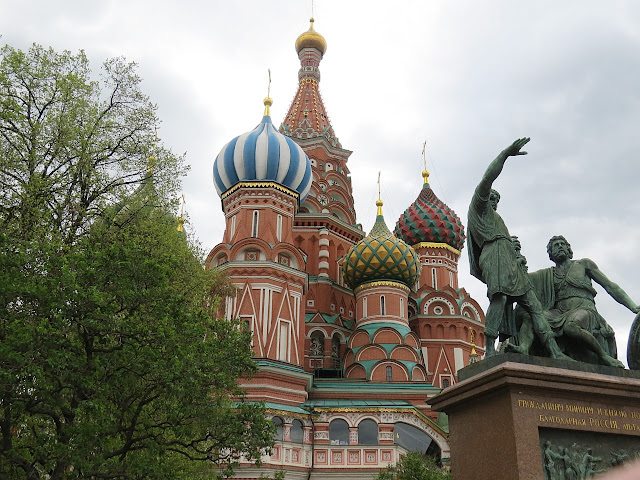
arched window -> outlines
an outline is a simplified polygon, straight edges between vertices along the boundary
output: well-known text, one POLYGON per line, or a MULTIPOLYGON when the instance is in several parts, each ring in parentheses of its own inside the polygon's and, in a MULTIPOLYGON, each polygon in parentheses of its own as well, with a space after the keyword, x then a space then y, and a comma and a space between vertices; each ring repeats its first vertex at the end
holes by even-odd
POLYGON ((363 309, 362 315, 363 317, 367 317, 367 297, 363 297, 362 302, 362 311, 363 309))
POLYGON ((330 444, 335 445, 348 445, 349 441, 349 428, 347 422, 341 419, 336 419, 331 422, 329 426, 329 432, 330 444))
POLYGON ((433 267, 431 271, 432 275, 432 285, 434 289, 436 289, 438 288, 437 284, 437 280, 436 269, 434 268, 433 267))
POLYGON ((380 300, 380 315, 384 315, 386 314, 385 303, 385 299, 384 295, 381 295, 380 300))
POLYGON ((359 423, 358 428, 358 444, 363 445, 378 445, 378 427, 377 423, 373 420, 369 419, 365 419, 359 423))
POLYGON ((310 356, 324 356, 324 341, 325 339, 323 331, 316 331, 311 334, 310 345, 310 350, 309 352, 310 356))
POLYGON ((253 211, 252 226, 252 232, 251 237, 256 238, 258 237, 259 214, 259 213, 258 209, 253 211))
POLYGON ((333 361, 333 368, 341 368, 340 352, 340 348, 341 344, 339 335, 337 333, 333 335, 331 345, 331 354, 333 361))
POLYGON ((273 416, 272 421, 276 427, 276 432, 274 436, 274 440, 279 441, 283 440, 283 420, 279 417, 274 417, 273 416))
POLYGON ((394 425, 394 443, 399 445, 412 452, 418 452, 422 454, 427 454, 432 456, 439 460, 441 454, 440 449, 435 441, 427 434, 421 430, 409 424, 399 422, 394 425))
POLYGON ((402 298, 400 298, 400 316, 404 318, 404 299, 402 298))
POLYGON ((386 381, 390 382, 393 381, 393 371, 392 366, 387 366, 386 369, 386 381))
POLYGON ((235 215, 231 218, 231 222, 230 235, 231 239, 232 239, 235 233, 236 227, 236 217, 235 215))
POLYGON ((293 420, 290 432, 290 438, 292 442, 299 443, 303 443, 303 425, 301 421, 297 420, 293 420))

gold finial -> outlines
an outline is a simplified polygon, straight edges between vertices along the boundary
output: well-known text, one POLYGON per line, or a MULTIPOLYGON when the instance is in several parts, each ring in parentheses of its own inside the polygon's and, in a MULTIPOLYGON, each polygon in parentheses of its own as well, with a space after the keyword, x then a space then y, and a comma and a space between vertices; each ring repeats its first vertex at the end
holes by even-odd
MULTIPOLYGON (((153 173, 154 168, 157 161, 157 158, 152 154, 148 157, 147 172, 149 174, 153 173)), ((154 126, 154 147, 157 146, 158 141, 157 126, 154 126)))
POLYGON ((380 176, 381 178, 381 173, 379 170, 378 175, 378 200, 376 201, 377 211, 377 216, 381 216, 383 215, 382 210, 383 202, 381 199, 381 181, 380 176))
POLYGON ((270 67, 268 70, 268 89, 267 96, 264 100, 263 102, 265 106, 264 116, 270 116, 270 107, 273 103, 273 101, 270 97, 271 74, 270 69, 270 67))
POLYGON ((429 173, 427 169, 426 158, 426 142, 427 144, 426 140, 423 144, 422 155, 423 157, 424 169, 422 173, 423 181, 424 184, 428 184, 428 178, 430 174, 429 173))
POLYGON ((470 339, 471 346, 471 350, 469 360, 469 364, 471 364, 476 363, 479 359, 478 360, 478 355, 475 349, 474 337, 475 335, 475 330, 471 330, 470 339))
POLYGON ((181 210, 180 215, 178 218, 178 224, 177 231, 179 232, 183 232, 184 218, 184 207, 186 203, 186 201, 184 193, 183 192, 182 197, 181 210))
POLYGON ((156 158, 153 154, 148 157, 147 173, 152 174, 155 166, 155 164, 157 160, 156 158))
POLYGON ((313 14, 310 19, 310 25, 309 30, 301 34, 297 39, 295 45, 296 50, 299 54, 303 48, 312 48, 316 49, 320 51, 323 56, 326 51, 327 47, 326 41, 322 35, 315 31, 314 26, 314 19, 313 14))

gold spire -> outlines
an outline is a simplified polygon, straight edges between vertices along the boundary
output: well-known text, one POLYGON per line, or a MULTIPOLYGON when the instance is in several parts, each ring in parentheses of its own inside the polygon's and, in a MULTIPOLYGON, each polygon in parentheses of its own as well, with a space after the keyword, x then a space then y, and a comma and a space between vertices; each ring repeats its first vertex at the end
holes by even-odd
POLYGON ((178 224, 177 231, 182 233, 184 229, 183 224, 184 226, 184 206, 186 203, 185 196, 186 195, 182 194, 182 200, 180 216, 178 218, 178 224))
MULTIPOLYGON (((148 158, 147 169, 147 173, 149 174, 153 173, 154 168, 157 161, 157 159, 152 153, 148 158)), ((154 150, 155 150, 158 143, 158 141, 157 126, 154 126, 154 150)))
POLYGON ((379 170, 378 175, 378 200, 376 201, 377 211, 377 216, 382 216, 383 214, 382 210, 383 202, 381 199, 381 181, 380 179, 381 173, 379 170))
POLYGON ((424 169, 422 173, 423 181, 425 185, 429 183, 428 181, 429 175, 430 175, 428 169, 427 171, 426 156, 426 140, 423 144, 422 154, 423 156, 424 169))
POLYGON ((157 160, 155 156, 153 154, 148 157, 147 169, 147 173, 152 174, 157 160))
POLYGON ((478 355, 475 349, 475 345, 474 341, 475 331, 471 330, 471 336, 470 340, 471 346, 471 350, 469 360, 469 364, 472 364, 478 362, 478 355))
POLYGON ((265 106, 264 116, 270 116, 270 107, 273 103, 273 101, 270 97, 271 74, 270 69, 270 67, 268 70, 268 89, 267 96, 264 100, 263 102, 265 106))

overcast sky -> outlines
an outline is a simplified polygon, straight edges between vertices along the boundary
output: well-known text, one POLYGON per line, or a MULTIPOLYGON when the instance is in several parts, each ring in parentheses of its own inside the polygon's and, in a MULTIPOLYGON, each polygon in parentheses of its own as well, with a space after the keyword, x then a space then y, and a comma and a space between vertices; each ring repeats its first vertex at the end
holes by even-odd
MULTIPOLYGON (((502 194, 499 210, 513 235, 519 235, 531 271, 551 265, 545 249, 550 236, 563 233, 572 245, 576 258, 591 257, 606 275, 623 287, 636 302, 640 302, 640 207, 636 198, 640 169, 640 1, 549 0, 367 1, 315 0, 315 26, 329 44, 321 66, 321 93, 335 131, 345 149, 354 150, 349 160, 358 220, 367 232, 374 222, 377 172, 381 171, 385 218, 390 228, 421 190, 422 144, 426 141, 431 188, 466 222, 469 200, 488 163, 517 137, 531 136, 527 156, 510 158, 495 186, 502 194)), ((299 0, 245 1, 90 1, 0 0, 0 41, 25 50, 34 42, 60 50, 85 50, 96 72, 104 58, 121 55, 138 63, 144 91, 157 103, 162 123, 158 132, 163 143, 177 153, 185 152, 192 171, 183 183, 191 229, 207 251, 222 240, 224 224, 220 201, 212 184, 212 162, 226 141, 255 127, 261 119, 267 88, 267 68, 272 71, 273 122, 279 126, 296 92, 299 62, 293 45, 298 35, 308 29, 312 2, 299 0)), ((597 307, 617 332, 619 356, 626 364, 626 342, 634 315, 598 288, 597 307)), ((460 260, 460 284, 486 308, 486 287, 469 275, 466 248, 460 260)))

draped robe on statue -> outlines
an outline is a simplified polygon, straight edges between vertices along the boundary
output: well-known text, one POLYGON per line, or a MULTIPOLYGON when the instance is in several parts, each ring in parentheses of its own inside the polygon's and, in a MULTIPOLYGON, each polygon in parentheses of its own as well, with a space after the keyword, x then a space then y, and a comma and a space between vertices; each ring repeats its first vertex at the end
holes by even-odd
MULTIPOLYGON (((491 206, 489 202, 489 197, 483 198, 476 191, 472 199, 468 213, 467 240, 471 274, 487 285, 487 295, 490 299, 496 294, 502 294, 512 299, 525 295, 532 287, 531 282, 519 263, 516 251, 507 228, 502 218, 491 206)), ((499 332, 501 339, 516 334, 513 312, 511 303, 507 303, 501 326, 486 326, 490 330, 496 328, 499 332)), ((498 336, 496 331, 484 332, 491 336, 498 336)))
POLYGON ((572 314, 582 311, 587 314, 580 317, 579 326, 593 335, 608 355, 617 358, 617 348, 613 329, 597 311, 595 305, 594 298, 597 293, 593 287, 590 279, 586 274, 584 266, 578 261, 572 261, 565 275, 554 274, 555 268, 551 267, 533 272, 529 274, 535 293, 542 305, 546 319, 557 337, 562 336, 564 325, 571 317, 576 318, 572 314))

